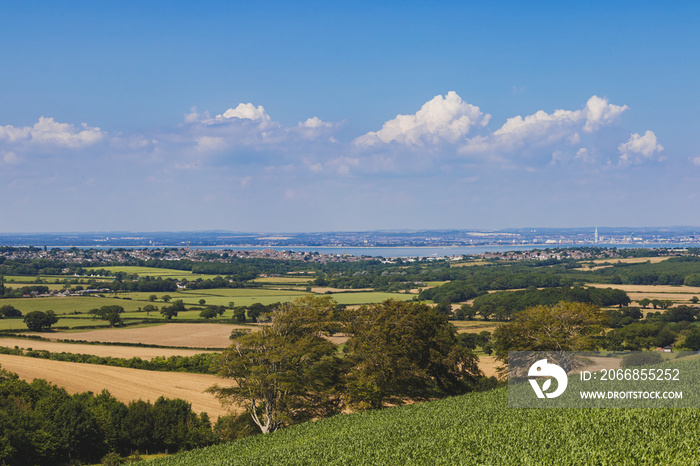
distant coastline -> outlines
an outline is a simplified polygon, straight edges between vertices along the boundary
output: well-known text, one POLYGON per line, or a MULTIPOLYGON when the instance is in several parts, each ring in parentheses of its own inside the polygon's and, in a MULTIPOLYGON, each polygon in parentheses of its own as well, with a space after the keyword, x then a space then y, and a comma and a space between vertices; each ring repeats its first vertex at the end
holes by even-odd
MULTIPOLYGON (((593 247, 627 249, 681 249, 691 247, 700 247, 700 242, 692 243, 677 243, 593 244, 538 244, 504 245, 495 244, 487 245, 463 246, 373 246, 364 247, 350 246, 345 247, 329 246, 246 246, 228 245, 206 246, 192 246, 192 250, 225 251, 259 251, 264 250, 306 252, 310 253, 315 252, 327 254, 363 257, 402 258, 409 258, 413 257, 422 258, 438 258, 489 253, 501 253, 511 251, 516 251, 520 252, 532 250, 587 248, 593 247)), ((89 245, 83 246, 68 245, 54 247, 60 249, 71 249, 69 248, 106 250, 113 249, 183 249, 183 245, 157 245, 99 246, 89 245)), ((29 245, 16 245, 15 247, 29 247, 29 245)))

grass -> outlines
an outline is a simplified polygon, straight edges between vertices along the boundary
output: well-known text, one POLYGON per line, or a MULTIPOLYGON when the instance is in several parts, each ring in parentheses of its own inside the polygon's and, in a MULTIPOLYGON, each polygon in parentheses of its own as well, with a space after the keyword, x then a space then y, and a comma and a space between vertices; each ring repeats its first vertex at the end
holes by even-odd
MULTIPOLYGON (((199 299, 205 299, 205 305, 222 305, 228 307, 230 302, 234 302, 236 306, 249 306, 255 303, 267 305, 279 302, 290 302, 309 293, 301 291, 270 289, 265 288, 223 288, 225 289, 192 290, 164 293, 135 292, 118 294, 119 299, 110 294, 105 297, 93 296, 50 297, 34 298, 10 298, 1 300, 0 305, 12 305, 24 314, 31 311, 43 311, 52 310, 58 315, 86 315, 89 310, 108 305, 118 305, 124 308, 123 318, 161 318, 160 312, 153 312, 149 315, 138 310, 148 304, 153 304, 160 309, 169 304, 162 301, 162 297, 167 294, 174 300, 182 300, 186 305, 199 307, 199 299), (155 294, 158 298, 157 302, 149 302, 148 298, 155 294)), ((352 305, 376 303, 389 299, 395 299, 405 301, 413 299, 415 295, 399 293, 375 292, 344 292, 328 294, 340 304, 352 305)), ((178 317, 182 319, 199 319, 200 308, 182 313, 178 317)), ((230 314, 223 316, 230 319, 230 314)))
POLYGON ((217 275, 199 274, 194 274, 189 271, 183 271, 171 269, 150 267, 132 266, 108 266, 106 267, 95 267, 95 269, 103 269, 108 270, 113 273, 122 272, 129 274, 137 274, 141 277, 144 277, 148 276, 156 278, 160 277, 164 279, 167 278, 179 279, 186 278, 191 281, 199 278, 206 279, 211 279, 217 275))
POLYGON ((42 311, 52 310, 58 315, 73 314, 75 311, 85 313, 89 310, 107 305, 119 305, 124 307, 125 311, 136 311, 138 307, 142 307, 144 303, 133 301, 107 297, 103 298, 94 296, 85 296, 77 297, 56 297, 34 298, 11 298, 0 300, 0 305, 11 305, 18 309, 24 314, 28 312, 37 310, 42 311))
POLYGON ((46 286, 50 290, 63 290, 64 284, 47 283, 43 283, 19 282, 13 283, 5 283, 5 287, 9 289, 10 288, 18 289, 27 286, 37 285, 40 286, 46 286))
MULTIPOLYGON (((89 318, 59 318, 58 322, 52 327, 67 327, 71 328, 87 326, 93 326, 108 327, 109 323, 102 320, 93 320, 89 318)), ((11 319, 0 319, 0 330, 27 330, 27 327, 22 318, 15 318, 11 319)))
POLYGON ((450 282, 448 281, 429 281, 425 282, 427 287, 431 287, 429 288, 440 286, 450 282))
POLYGON ((65 275, 50 275, 28 276, 11 276, 7 275, 9 276, 4 276, 5 284, 18 283, 34 283, 38 279, 50 283, 55 283, 58 279, 62 284, 66 279, 70 279, 74 277, 72 277, 65 275))
POLYGON ((329 295, 340 304, 352 305, 357 304, 367 304, 383 302, 388 299, 393 299, 403 301, 410 301, 416 296, 412 294, 381 292, 351 292, 349 293, 333 293, 329 295))
POLYGON ((143 464, 150 466, 211 465, 366 465, 371 464, 492 465, 511 464, 534 465, 548 464, 567 465, 674 465, 697 464, 700 454, 697 449, 700 438, 700 431, 694 428, 700 421, 700 410, 686 409, 512 409, 507 407, 507 393, 505 388, 488 392, 471 394, 433 402, 351 415, 342 415, 316 422, 306 423, 270 434, 246 438, 239 441, 171 456, 143 464))

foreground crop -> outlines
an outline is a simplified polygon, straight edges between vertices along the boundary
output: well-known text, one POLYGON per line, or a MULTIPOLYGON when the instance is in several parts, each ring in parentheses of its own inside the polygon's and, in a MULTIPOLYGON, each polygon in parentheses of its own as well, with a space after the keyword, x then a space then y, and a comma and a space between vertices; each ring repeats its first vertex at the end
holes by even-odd
POLYGON ((700 437, 697 426, 700 421, 700 410, 680 409, 508 409, 505 388, 489 392, 466 395, 429 403, 351 415, 342 415, 318 422, 299 425, 272 434, 247 438, 237 442, 194 451, 150 462, 148 466, 274 464, 278 465, 323 464, 553 464, 563 465, 594 464, 605 465, 634 464, 695 464, 700 457, 697 447, 700 437))

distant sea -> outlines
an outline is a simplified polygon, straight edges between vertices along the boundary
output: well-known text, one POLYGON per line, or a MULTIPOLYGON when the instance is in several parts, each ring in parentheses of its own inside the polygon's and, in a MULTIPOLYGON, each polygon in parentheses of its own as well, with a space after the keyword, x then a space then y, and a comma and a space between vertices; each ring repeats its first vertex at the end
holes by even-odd
MULTIPOLYGON (((635 248, 677 248, 700 247, 700 243, 648 243, 626 244, 609 244, 599 243, 595 244, 547 245, 543 244, 505 245, 426 247, 350 247, 296 246, 260 246, 250 247, 228 246, 193 246, 192 249, 211 250, 236 250, 245 251, 270 249, 278 251, 315 252, 330 254, 341 254, 389 258, 408 258, 412 257, 425 258, 436 258, 480 254, 490 252, 524 251, 548 249, 564 249, 594 247, 626 249, 635 248)), ((179 248, 183 246, 124 246, 84 247, 88 249, 152 249, 179 248)))

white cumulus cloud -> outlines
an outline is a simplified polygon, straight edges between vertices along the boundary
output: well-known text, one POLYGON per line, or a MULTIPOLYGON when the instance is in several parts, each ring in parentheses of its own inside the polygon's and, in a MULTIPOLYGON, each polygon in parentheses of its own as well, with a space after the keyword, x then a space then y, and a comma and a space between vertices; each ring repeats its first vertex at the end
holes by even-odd
POLYGON ((263 123, 268 122, 271 120, 269 115, 265 111, 263 106, 255 106, 251 103, 241 103, 235 108, 230 108, 221 115, 217 115, 216 118, 218 120, 235 118, 242 119, 246 119, 263 123))
POLYGON ((653 131, 648 130, 641 136, 637 133, 633 133, 627 142, 619 145, 618 149, 621 154, 620 159, 620 164, 638 163, 645 159, 653 159, 654 155, 659 153, 665 149, 657 142, 657 138, 653 131))
POLYGON ((619 117, 623 112, 629 108, 627 105, 619 106, 609 103, 607 99, 594 95, 589 99, 583 112, 586 122, 584 126, 584 131, 591 132, 597 129, 600 127, 611 123, 619 117))
POLYGON ((48 118, 43 116, 31 127, 15 127, 11 125, 4 126, 0 126, 0 139, 8 142, 12 144, 39 144, 49 146, 57 146, 71 148, 78 148, 90 145, 100 141, 106 136, 98 127, 91 127, 84 123, 78 128, 72 124, 55 122, 54 118, 48 118))
POLYGON ((577 145, 581 142, 581 134, 590 134, 605 126, 611 125, 629 107, 611 104, 607 99, 593 95, 582 109, 576 110, 569 110, 559 109, 550 113, 540 110, 531 115, 510 117, 498 130, 486 136, 478 136, 467 139, 460 149, 461 153, 468 155, 486 155, 491 158, 502 158, 512 155, 517 152, 521 154, 535 152, 541 148, 548 148, 559 151, 562 147, 577 145))
POLYGON ((422 146, 426 144, 436 144, 444 142, 454 143, 469 133, 471 128, 477 125, 486 126, 491 116, 483 113, 478 107, 463 101, 461 97, 454 91, 450 91, 445 97, 439 95, 424 104, 415 114, 407 115, 399 115, 395 118, 386 122, 379 131, 373 131, 355 139, 355 144, 362 147, 394 142, 404 145, 415 146, 422 146))

